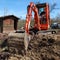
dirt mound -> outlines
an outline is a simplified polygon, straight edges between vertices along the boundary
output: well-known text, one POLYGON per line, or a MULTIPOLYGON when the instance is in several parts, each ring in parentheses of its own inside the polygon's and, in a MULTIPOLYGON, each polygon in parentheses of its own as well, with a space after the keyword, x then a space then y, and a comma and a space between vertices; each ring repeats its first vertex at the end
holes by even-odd
POLYGON ((18 59, 23 60, 60 60, 60 41, 59 40, 49 39, 42 38, 42 39, 38 37, 35 37, 30 41, 28 49, 26 56, 22 51, 24 50, 21 51, 21 50, 23 46, 23 44, 21 45, 21 49, 19 50, 20 54, 15 54, 11 55, 9 60, 20 60, 18 59), (22 53, 22 54, 21 55, 21 53, 22 53))

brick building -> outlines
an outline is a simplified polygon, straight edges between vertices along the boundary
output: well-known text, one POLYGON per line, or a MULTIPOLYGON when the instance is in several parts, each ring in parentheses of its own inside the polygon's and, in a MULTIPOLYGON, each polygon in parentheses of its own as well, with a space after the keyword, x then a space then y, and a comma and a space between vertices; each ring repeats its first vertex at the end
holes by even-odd
POLYGON ((18 20, 19 18, 13 15, 7 15, 9 16, 0 17, 0 33, 4 32, 17 30, 17 26, 18 20))

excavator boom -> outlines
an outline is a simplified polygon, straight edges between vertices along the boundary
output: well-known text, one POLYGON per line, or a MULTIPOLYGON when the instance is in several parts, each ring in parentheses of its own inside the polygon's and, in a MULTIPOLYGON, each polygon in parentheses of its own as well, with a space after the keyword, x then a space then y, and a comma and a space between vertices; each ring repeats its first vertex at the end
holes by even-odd
POLYGON ((28 7, 28 9, 26 19, 25 31, 28 33, 29 33, 30 21, 31 21, 32 13, 33 11, 34 13, 34 21, 35 19, 34 25, 35 23, 34 28, 36 28, 40 30, 40 25, 39 20, 38 9, 37 9, 35 4, 34 4, 32 1, 28 7), (38 26, 38 27, 37 28, 37 26, 38 26))

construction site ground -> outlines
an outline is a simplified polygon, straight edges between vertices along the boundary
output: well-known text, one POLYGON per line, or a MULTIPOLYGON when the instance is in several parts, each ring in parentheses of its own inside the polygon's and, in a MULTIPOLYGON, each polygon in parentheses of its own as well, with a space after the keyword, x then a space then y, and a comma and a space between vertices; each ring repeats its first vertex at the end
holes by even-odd
POLYGON ((41 34, 34 36, 32 40, 30 41, 27 52, 25 55, 24 46, 24 40, 23 42, 24 38, 20 38, 19 35, 19 33, 15 36, 8 37, 8 34, 0 34, 0 60, 4 60, 4 57, 9 60, 60 60, 60 33, 56 34, 41 34), (2 41, 6 40, 5 41, 5 42, 2 41), (5 45, 3 44, 6 43, 5 45), (5 50, 6 48, 6 52, 5 50), (8 50, 10 51, 7 51, 8 50))

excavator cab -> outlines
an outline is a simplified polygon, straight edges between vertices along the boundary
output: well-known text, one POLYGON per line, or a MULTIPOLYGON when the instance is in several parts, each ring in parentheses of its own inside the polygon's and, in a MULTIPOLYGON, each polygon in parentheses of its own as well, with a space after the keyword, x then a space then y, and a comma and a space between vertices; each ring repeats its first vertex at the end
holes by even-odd
POLYGON ((36 4, 37 10, 38 8, 38 12, 40 19, 39 17, 40 23, 40 29, 43 30, 48 30, 50 21, 48 20, 50 20, 49 11, 49 5, 46 3, 40 3, 42 4, 38 3, 40 4, 36 4))

